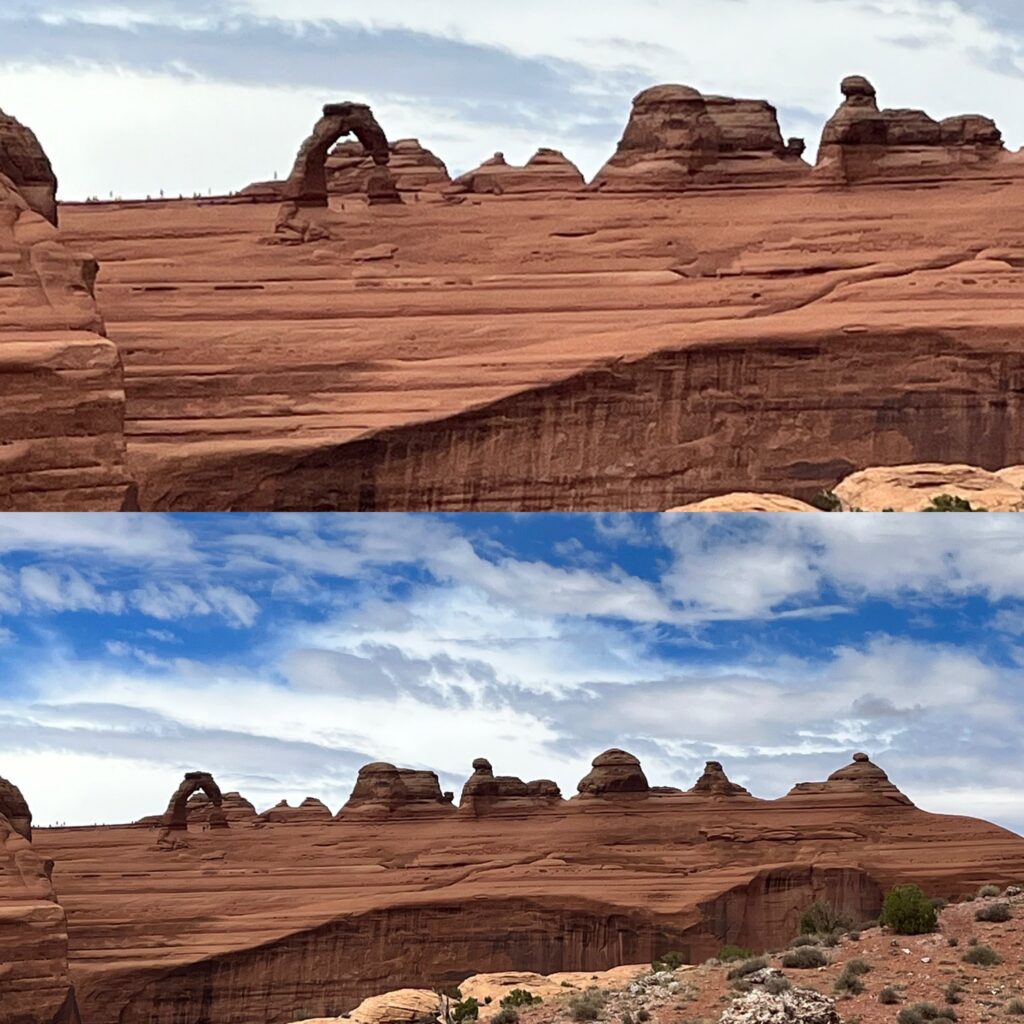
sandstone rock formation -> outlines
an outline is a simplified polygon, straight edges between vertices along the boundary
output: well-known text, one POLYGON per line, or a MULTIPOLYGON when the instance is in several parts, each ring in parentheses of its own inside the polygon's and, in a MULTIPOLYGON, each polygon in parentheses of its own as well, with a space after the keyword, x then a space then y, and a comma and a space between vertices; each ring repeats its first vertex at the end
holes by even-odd
POLYGON ((708 761, 701 777, 690 791, 691 793, 714 796, 749 796, 750 792, 743 787, 729 780, 720 762, 714 761, 708 761))
POLYGON ((541 147, 523 167, 508 164, 503 153, 497 153, 480 166, 455 179, 449 192, 454 194, 467 193, 500 195, 507 194, 546 193, 577 191, 583 188, 585 180, 578 168, 559 151, 541 147))
MULTIPOLYGON (((755 950, 783 947, 797 931, 801 912, 813 901, 824 898, 859 921, 877 917, 885 888, 912 880, 932 895, 950 897, 989 881, 1004 885, 1024 877, 1024 839, 975 819, 932 815, 914 808, 871 762, 859 757, 824 783, 804 785, 778 801, 694 792, 633 800, 615 798, 561 801, 543 813, 478 818, 439 810, 437 777, 411 789, 431 795, 432 813, 409 813, 408 783, 394 765, 366 765, 356 788, 362 798, 385 808, 401 780, 406 813, 310 822, 303 827, 193 832, 155 885, 151 847, 143 830, 116 828, 36 829, 38 852, 75 868, 63 875, 62 895, 72 924, 72 970, 80 1004, 88 1024, 167 1024, 204 1017, 222 1024, 283 1023, 306 1017, 337 1016, 392 985, 425 990, 450 985, 475 971, 591 972, 623 963, 646 963, 672 949, 698 964, 730 942, 755 950)), ((601 790, 636 779, 640 765, 621 750, 600 756, 601 790)))
POLYGON ((634 755, 616 748, 612 748, 595 757, 592 763, 592 771, 580 781, 578 787, 579 798, 644 794, 649 793, 650 787, 639 761, 634 755))
POLYGON ((219 808, 203 790, 193 794, 187 801, 187 815, 189 823, 209 823, 211 816, 218 818, 217 811, 230 823, 253 821, 258 816, 253 804, 236 791, 223 793, 219 808))
POLYGON ((874 86, 862 76, 850 76, 840 83, 844 101, 824 129, 815 170, 815 178, 846 183, 885 178, 919 178, 968 173, 988 167, 1005 154, 1001 133, 992 120, 976 115, 964 115, 936 121, 920 110, 900 109, 879 109, 874 86))
POLYGON ((51 880, 53 864, 38 853, 31 843, 31 813, 18 787, 0 778, 0 1019, 11 1024, 80 1024, 77 1002, 68 964, 68 937, 66 916, 57 899, 51 880))
MULTIPOLYGON (((416 193, 449 185, 451 180, 445 163, 416 139, 404 139, 391 143, 389 169, 399 193, 416 193)), ((366 193, 368 178, 376 163, 360 141, 349 141, 338 144, 331 150, 326 162, 328 191, 332 194, 347 195, 366 193)))
POLYGON ((164 813, 161 823, 165 830, 174 831, 187 831, 189 822, 189 799, 201 790, 210 801, 211 806, 206 810, 205 820, 210 828, 228 828, 227 818, 222 808, 223 796, 213 776, 206 772, 194 771, 186 773, 181 784, 172 796, 164 813))
POLYGON ((115 345, 105 339, 103 322, 93 295, 98 265, 92 257, 68 249, 51 223, 33 209, 9 177, 0 175, 0 510, 115 510, 132 505, 132 488, 125 469, 124 402, 122 363, 115 345))
POLYGON ((273 823, 304 823, 331 820, 333 816, 326 804, 314 797, 306 797, 298 807, 291 807, 286 800, 281 800, 278 804, 259 815, 257 821, 273 823))
POLYGON ((498 810, 515 810, 556 805, 561 801, 561 793, 557 783, 550 780, 539 780, 528 782, 512 776, 494 776, 490 762, 484 758, 478 758, 473 761, 473 774, 463 786, 459 807, 462 812, 476 815, 489 813, 498 810))
POLYGON ((845 794, 861 797, 866 794, 876 798, 880 797, 886 800, 911 806, 911 802, 889 779, 886 773, 871 761, 866 753, 855 753, 851 764, 832 773, 824 783, 799 783, 790 792, 789 796, 800 796, 808 794, 825 794, 836 796, 845 794))
POLYGON ((712 497, 668 510, 674 512, 817 512, 816 507, 797 499, 775 494, 734 493, 712 497))
POLYGON ((1011 479, 973 466, 928 464, 872 468, 852 474, 837 485, 834 492, 844 510, 859 509, 866 511, 920 511, 933 506, 934 500, 946 495, 964 500, 976 511, 1015 512, 1024 510, 1024 492, 1011 479))
POLYGON ((603 191, 681 191, 698 184, 780 182, 797 179, 809 173, 809 168, 802 160, 802 140, 783 141, 774 107, 762 100, 743 100, 717 96, 705 97, 697 89, 680 85, 660 85, 643 91, 634 99, 631 117, 615 154, 595 177, 591 187, 603 191))
MULTIPOLYGON (((435 991, 428 989, 401 989, 365 999, 349 1013, 345 1014, 344 1019, 352 1024, 436 1024, 440 1010, 440 998, 435 991)), ((338 1017, 326 1018, 317 1018, 301 1021, 296 1024, 331 1024, 343 1019, 338 1017)))
POLYGON ((343 136, 355 135, 376 167, 367 177, 367 192, 378 201, 386 201, 388 196, 400 202, 386 168, 390 160, 390 148, 385 135, 369 107, 363 104, 344 102, 324 105, 322 116, 300 148, 293 169, 282 189, 282 198, 302 206, 326 207, 328 202, 326 163, 329 149, 343 136))
POLYGON ((50 161, 34 133, 11 116, 0 110, 0 174, 9 179, 31 209, 42 216, 53 225, 57 226, 57 205, 56 201, 57 181, 50 161))
POLYGON ((442 793, 437 775, 430 771, 398 768, 393 764, 378 762, 361 767, 350 798, 338 813, 337 820, 368 816, 404 816, 410 814, 446 814, 454 811, 452 794, 442 793))

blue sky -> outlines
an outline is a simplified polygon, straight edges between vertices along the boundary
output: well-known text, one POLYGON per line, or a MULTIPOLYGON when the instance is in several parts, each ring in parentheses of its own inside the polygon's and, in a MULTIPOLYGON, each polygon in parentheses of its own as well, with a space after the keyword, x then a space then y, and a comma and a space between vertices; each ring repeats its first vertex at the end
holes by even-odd
POLYGON ((488 756, 500 774, 555 778, 570 796, 593 755, 614 744, 638 753, 653 784, 691 786, 707 758, 721 759, 732 777, 763 797, 781 796, 796 782, 822 779, 861 748, 872 754, 917 804, 934 811, 979 814, 1021 830, 1021 680, 1024 651, 1024 518, 1012 516, 350 515, 104 516, 0 515, 0 774, 22 786, 40 822, 122 822, 161 810, 184 770, 204 769, 260 806, 317 795, 336 809, 347 798, 358 766, 374 759, 433 769, 457 793, 475 757, 488 756))
POLYGON ((1014 149, 1024 143, 1024 113, 1018 100, 1024 68, 1024 8, 1015 0, 630 0, 566 0, 554 6, 549 0, 376 0, 372 5, 328 0, 6 0, 0 9, 0 107, 34 127, 57 166, 64 196, 227 191, 287 170, 323 101, 351 98, 371 102, 391 137, 417 136, 460 172, 501 149, 520 162, 542 145, 563 149, 591 175, 612 152, 625 124, 632 95, 653 83, 682 82, 712 93, 768 98, 779 107, 784 132, 806 137, 813 157, 822 124, 839 103, 838 82, 846 74, 864 73, 874 80, 883 103, 896 107, 923 107, 937 117, 976 111, 996 117, 1014 149))

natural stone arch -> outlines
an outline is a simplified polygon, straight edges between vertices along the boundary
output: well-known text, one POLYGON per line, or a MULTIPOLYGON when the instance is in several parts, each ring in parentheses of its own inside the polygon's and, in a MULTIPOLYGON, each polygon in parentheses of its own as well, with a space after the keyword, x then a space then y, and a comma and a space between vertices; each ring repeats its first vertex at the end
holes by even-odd
POLYGON ((187 831, 188 823, 188 800, 194 794, 200 791, 206 794, 212 805, 207 822, 210 828, 229 828, 226 817, 221 809, 223 798, 220 788, 210 773, 198 771, 186 773, 182 782, 171 798, 161 823, 165 830, 180 831, 187 831))
POLYGON ((322 116, 300 148, 292 170, 283 188, 282 198, 301 206, 324 207, 328 205, 326 162, 329 150, 340 138, 352 135, 356 137, 376 166, 367 179, 367 193, 372 201, 401 202, 387 166, 390 160, 390 148, 385 133, 375 118, 370 107, 364 104, 345 102, 324 105, 322 116))

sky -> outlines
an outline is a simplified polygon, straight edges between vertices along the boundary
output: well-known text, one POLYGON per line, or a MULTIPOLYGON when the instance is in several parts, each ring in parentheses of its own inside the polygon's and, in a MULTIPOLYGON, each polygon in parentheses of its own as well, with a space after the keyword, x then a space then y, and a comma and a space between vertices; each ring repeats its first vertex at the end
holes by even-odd
POLYGON ((238 790, 262 810, 283 799, 321 798, 335 811, 348 797, 359 765, 380 760, 434 771, 457 796, 476 756, 490 758, 497 774, 554 779, 570 797, 596 754, 615 745, 639 755, 652 785, 691 787, 710 758, 759 797, 781 797, 798 781, 820 781, 864 749, 917 805, 934 812, 973 814, 1024 832, 1020 739, 1024 717, 1024 517, 845 515, 233 515, 0 514, 0 775, 20 785, 40 825, 126 822, 162 811, 185 770, 211 770, 225 791, 238 790))
POLYGON ((770 99, 778 108, 783 134, 805 136, 813 158, 822 125, 839 103, 838 82, 847 74, 865 74, 874 81, 884 106, 922 108, 937 117, 979 112, 996 118, 1013 149, 1024 145, 1024 108, 1019 101, 1024 65, 1024 6, 1017 0, 628 0, 490 0, 380 0, 359 4, 346 0, 5 0, 0 7, 0 108, 34 128, 53 161, 66 199, 230 191, 286 172, 325 101, 369 101, 390 138, 417 137, 460 173, 498 151, 521 163, 542 145, 564 150, 590 177, 612 153, 626 123, 632 95, 655 83, 691 84, 707 93, 770 99))

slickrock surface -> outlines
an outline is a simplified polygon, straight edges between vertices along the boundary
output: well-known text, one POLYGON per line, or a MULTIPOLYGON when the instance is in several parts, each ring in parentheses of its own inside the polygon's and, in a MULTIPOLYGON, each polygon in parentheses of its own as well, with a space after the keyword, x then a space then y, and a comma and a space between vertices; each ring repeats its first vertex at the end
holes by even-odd
POLYGON ((783 495, 771 494, 735 493, 713 497, 668 510, 672 512, 773 512, 815 512, 819 510, 805 502, 783 495))
POLYGON ((923 462, 967 463, 992 470, 1024 461, 1020 338, 1024 329, 1024 167, 1007 160, 993 180, 949 179, 939 187, 887 186, 730 188, 651 198, 585 193, 563 196, 468 196, 458 205, 424 194, 419 203, 371 208, 353 201, 325 214, 333 239, 303 246, 265 246, 277 212, 271 205, 206 205, 182 202, 64 207, 61 229, 100 259, 99 302, 126 364, 128 455, 144 509, 667 509, 728 492, 778 493, 805 500, 860 468, 923 462), (353 254, 385 244, 398 248, 388 260, 357 263, 353 254))
POLYGON ((11 1024, 79 1024, 77 1004, 68 965, 68 934, 65 913, 58 901, 50 877, 51 865, 31 844, 31 814, 18 786, 0 778, 0 1019, 11 1024))
POLYGON ((845 478, 835 489, 835 494, 841 501, 844 509, 858 508, 868 511, 920 511, 928 507, 938 497, 945 495, 964 499, 974 510, 996 512, 1018 512, 1024 510, 1024 491, 1009 477, 988 472, 975 466, 922 464, 868 469, 845 478))
POLYGON ((71 250, 51 223, 33 209, 8 177, 0 172, 0 510, 60 510, 117 509, 130 505, 134 497, 125 470, 124 414, 125 406, 121 358, 116 346, 104 337, 104 326, 93 295, 97 267, 92 257, 71 250))
MULTIPOLYGON (((150 829, 133 826, 36 830, 36 851, 56 861, 55 879, 69 916, 72 972, 85 1020, 92 1024, 176 1024, 201 1012, 219 1024, 283 1024, 303 1017, 338 1016, 369 996, 399 988, 436 988, 480 972, 601 970, 679 950, 689 962, 700 962, 730 941, 754 950, 784 944, 795 934, 799 915, 814 898, 828 898, 864 921, 877 915, 884 888, 912 880, 947 898, 990 881, 1006 885, 1024 876, 1024 839, 976 819, 932 815, 913 807, 871 762, 856 761, 829 781, 778 800, 659 791, 611 793, 487 816, 419 812, 413 804, 372 820, 346 814, 331 822, 207 829, 193 824, 174 849, 154 847, 150 829)), ((365 772, 356 789, 368 789, 365 772)))
POLYGON ((992 120, 978 115, 963 115, 936 121, 920 110, 902 109, 879 109, 874 86, 862 76, 850 76, 841 85, 844 101, 824 130, 815 171, 816 177, 850 183, 883 178, 941 178, 949 174, 990 173, 1006 153, 1001 133, 992 120))
POLYGON ((508 164, 503 153, 497 153, 477 168, 457 178, 447 191, 451 194, 467 193, 500 195, 514 194, 573 192, 584 188, 585 180, 578 168, 559 151, 543 147, 535 153, 523 167, 508 164))
POLYGON ((34 132, 16 119, 0 110, 0 174, 9 179, 31 209, 56 226, 57 222, 57 179, 49 159, 34 132))
POLYGON ((650 787, 639 761, 634 755, 622 750, 614 748, 608 750, 594 758, 591 771, 578 783, 578 793, 584 797, 600 797, 608 795, 636 794, 641 795, 649 793, 650 787))
POLYGON ((608 192, 678 192, 699 185, 795 181, 810 175, 811 168, 802 160, 803 140, 783 141, 774 107, 766 101, 716 96, 705 97, 695 88, 681 85, 659 85, 641 92, 634 100, 631 116, 615 154, 594 178, 591 188, 608 192))

